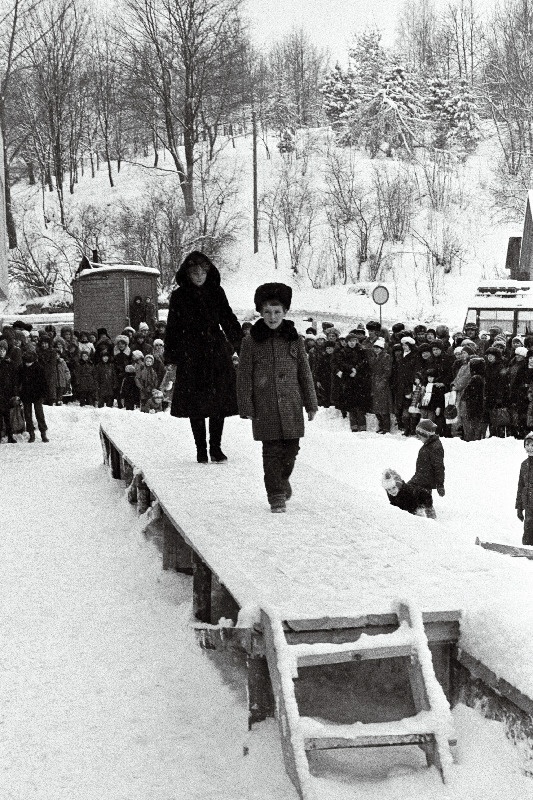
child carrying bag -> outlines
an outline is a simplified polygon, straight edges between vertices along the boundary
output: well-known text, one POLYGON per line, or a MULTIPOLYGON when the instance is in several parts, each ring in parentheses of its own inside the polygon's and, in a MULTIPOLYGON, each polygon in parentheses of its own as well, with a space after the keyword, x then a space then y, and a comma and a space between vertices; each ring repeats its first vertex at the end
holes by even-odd
POLYGON ((10 405, 10 422, 13 435, 14 434, 20 434, 25 432, 25 422, 22 401, 18 398, 12 398, 10 405))
POLYGON ((456 392, 457 391, 453 390, 445 394, 445 401, 444 416, 446 420, 446 423, 450 425, 456 422, 458 418, 458 412, 456 404, 456 392))

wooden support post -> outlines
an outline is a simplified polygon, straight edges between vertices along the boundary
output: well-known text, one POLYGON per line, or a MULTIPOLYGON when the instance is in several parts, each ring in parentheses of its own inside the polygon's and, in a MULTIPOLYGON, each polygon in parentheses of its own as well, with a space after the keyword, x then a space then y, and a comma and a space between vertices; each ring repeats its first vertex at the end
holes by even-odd
POLYGON ((120 460, 120 454, 113 444, 110 444, 110 454, 111 472, 113 479, 121 479, 120 460))
POLYGON ((202 622, 212 623, 211 610, 211 600, 212 574, 209 568, 194 551, 192 554, 193 568, 193 611, 195 618, 202 622))
POLYGON ((129 487, 133 480, 133 473, 134 475, 133 466, 129 462, 124 459, 123 464, 123 477, 125 481, 127 487, 129 487))
POLYGON ((103 455, 103 462, 105 466, 109 466, 110 460, 110 444, 109 440, 101 427, 100 430, 100 438, 102 447, 103 455))
POLYGON ((253 724, 264 720, 275 715, 275 702, 266 658, 263 656, 249 655, 247 658, 247 670, 248 718, 248 728, 251 729, 253 724))
POLYGON ((144 480, 142 474, 138 474, 137 491, 137 505, 138 513, 142 514, 146 512, 150 505, 150 493, 149 489, 144 480))
POLYGON ((163 539, 163 570, 175 570, 186 574, 193 575, 193 570, 192 551, 183 538, 163 512, 158 522, 162 529, 163 539))

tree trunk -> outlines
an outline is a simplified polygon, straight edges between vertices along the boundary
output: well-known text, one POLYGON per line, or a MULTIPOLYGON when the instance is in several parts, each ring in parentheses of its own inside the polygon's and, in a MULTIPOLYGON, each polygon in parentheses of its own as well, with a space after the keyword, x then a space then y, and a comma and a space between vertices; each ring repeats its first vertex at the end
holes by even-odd
POLYGON ((3 155, 4 163, 5 204, 6 224, 8 239, 8 245, 9 249, 13 249, 17 247, 17 236, 16 227, 12 211, 10 184, 10 174, 5 142, 6 140, 6 131, 5 108, 3 98, 0 98, 0 130, 2 138, 3 155))

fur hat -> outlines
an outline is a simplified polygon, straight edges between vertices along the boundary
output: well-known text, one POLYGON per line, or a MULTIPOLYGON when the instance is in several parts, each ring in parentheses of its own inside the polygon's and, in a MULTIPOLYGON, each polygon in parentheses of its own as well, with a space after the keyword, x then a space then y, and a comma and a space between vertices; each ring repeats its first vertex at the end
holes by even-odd
POLYGON ((154 399, 157 398, 163 398, 163 396, 164 396, 162 391, 156 388, 152 389, 152 396, 154 399))
POLYGON ((338 339, 340 336, 340 332, 336 327, 332 326, 325 331, 326 335, 326 337, 331 334, 334 334, 338 339))
POLYGON ((1 339, 0 342, 0 347, 1 349, 5 349, 6 351, 9 349, 9 345, 7 341, 5 339, 1 339))
POLYGON ((164 346, 164 342, 162 339, 158 338, 153 341, 153 346, 164 346))
POLYGON ((500 348, 492 346, 488 348, 487 348, 485 352, 485 358, 489 355, 494 355, 496 359, 497 360, 501 360, 502 356, 502 352, 500 348))
POLYGON ((254 296, 254 302, 256 310, 260 313, 264 304, 270 301, 275 301, 283 306, 287 311, 290 307, 292 298, 292 288, 282 283, 271 282, 260 285, 256 290, 254 296))
POLYGON ((470 355, 474 355, 477 353, 477 349, 474 343, 472 342, 463 342, 461 345, 461 350, 464 352, 468 353, 470 355))
POLYGON ((398 489, 402 486, 404 482, 400 476, 395 470, 391 469, 385 469, 382 474, 382 480, 381 480, 383 488, 388 492, 392 489, 398 489))
POLYGON ((416 342, 412 337, 408 336, 403 336, 400 341, 401 341, 401 344, 407 344, 412 346, 416 346, 416 342))
POLYGON ((34 351, 27 349, 22 355, 22 360, 27 363, 31 363, 35 361, 36 359, 36 354, 34 351))
POLYGON ((115 344, 117 345, 121 342, 122 342, 127 346, 129 346, 129 339, 127 335, 123 334, 120 334, 115 337, 115 344))
POLYGON ((437 339, 430 344, 432 350, 434 349, 438 349, 442 352, 445 352, 447 349, 447 344, 441 340, 437 339))
POLYGON ((445 339, 449 337, 449 330, 448 326, 444 325, 437 325, 436 329, 436 336, 441 339, 445 339))
POLYGON ((367 332, 368 331, 374 331, 378 332, 381 331, 381 325, 378 321, 374 320, 370 320, 366 325, 367 332))
POLYGON ((138 332, 145 331, 149 331, 149 325, 145 322, 140 322, 138 328, 138 332))
POLYGON ((130 332, 133 334, 135 333, 135 329, 131 326, 127 326, 123 329, 123 333, 126 334, 126 332, 130 332))
POLYGON ((135 371, 135 366, 132 364, 127 364, 125 367, 125 373, 130 374, 135 374, 136 370, 135 371))
POLYGON ((373 342, 373 347, 377 347, 383 349, 385 348, 385 342, 384 338, 380 337, 373 342))
POLYGON ((416 433, 421 434, 428 437, 436 432, 437 428, 437 425, 429 419, 421 419, 416 428, 416 433))
POLYGON ((528 353, 527 349, 522 346, 520 346, 515 349, 515 356, 521 356, 525 358, 527 357, 528 353))
POLYGON ((142 351, 140 350, 134 350, 132 353, 132 358, 137 361, 145 357, 142 351))
POLYGON ((460 346, 456 347, 455 347, 453 351, 454 356, 458 356, 459 355, 463 352, 463 348, 460 346))
POLYGON ((426 333, 427 331, 427 327, 423 324, 419 324, 414 327, 414 332, 415 336, 418 334, 426 333))
POLYGON ((398 333, 405 330, 405 324, 401 322, 400 322, 393 324, 391 329, 393 333, 398 333))
POLYGON ((432 347, 433 346, 429 343, 425 342, 419 346, 418 351, 419 354, 426 352, 431 353, 432 347))

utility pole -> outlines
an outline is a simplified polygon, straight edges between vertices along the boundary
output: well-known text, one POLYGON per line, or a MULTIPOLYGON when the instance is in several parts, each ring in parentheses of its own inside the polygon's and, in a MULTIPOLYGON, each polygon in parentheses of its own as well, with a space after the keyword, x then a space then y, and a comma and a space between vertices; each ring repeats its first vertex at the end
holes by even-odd
POLYGON ((255 110, 252 110, 252 125, 253 147, 253 227, 254 249, 254 253, 257 253, 259 248, 259 234, 258 211, 258 187, 257 164, 257 123, 255 110))

